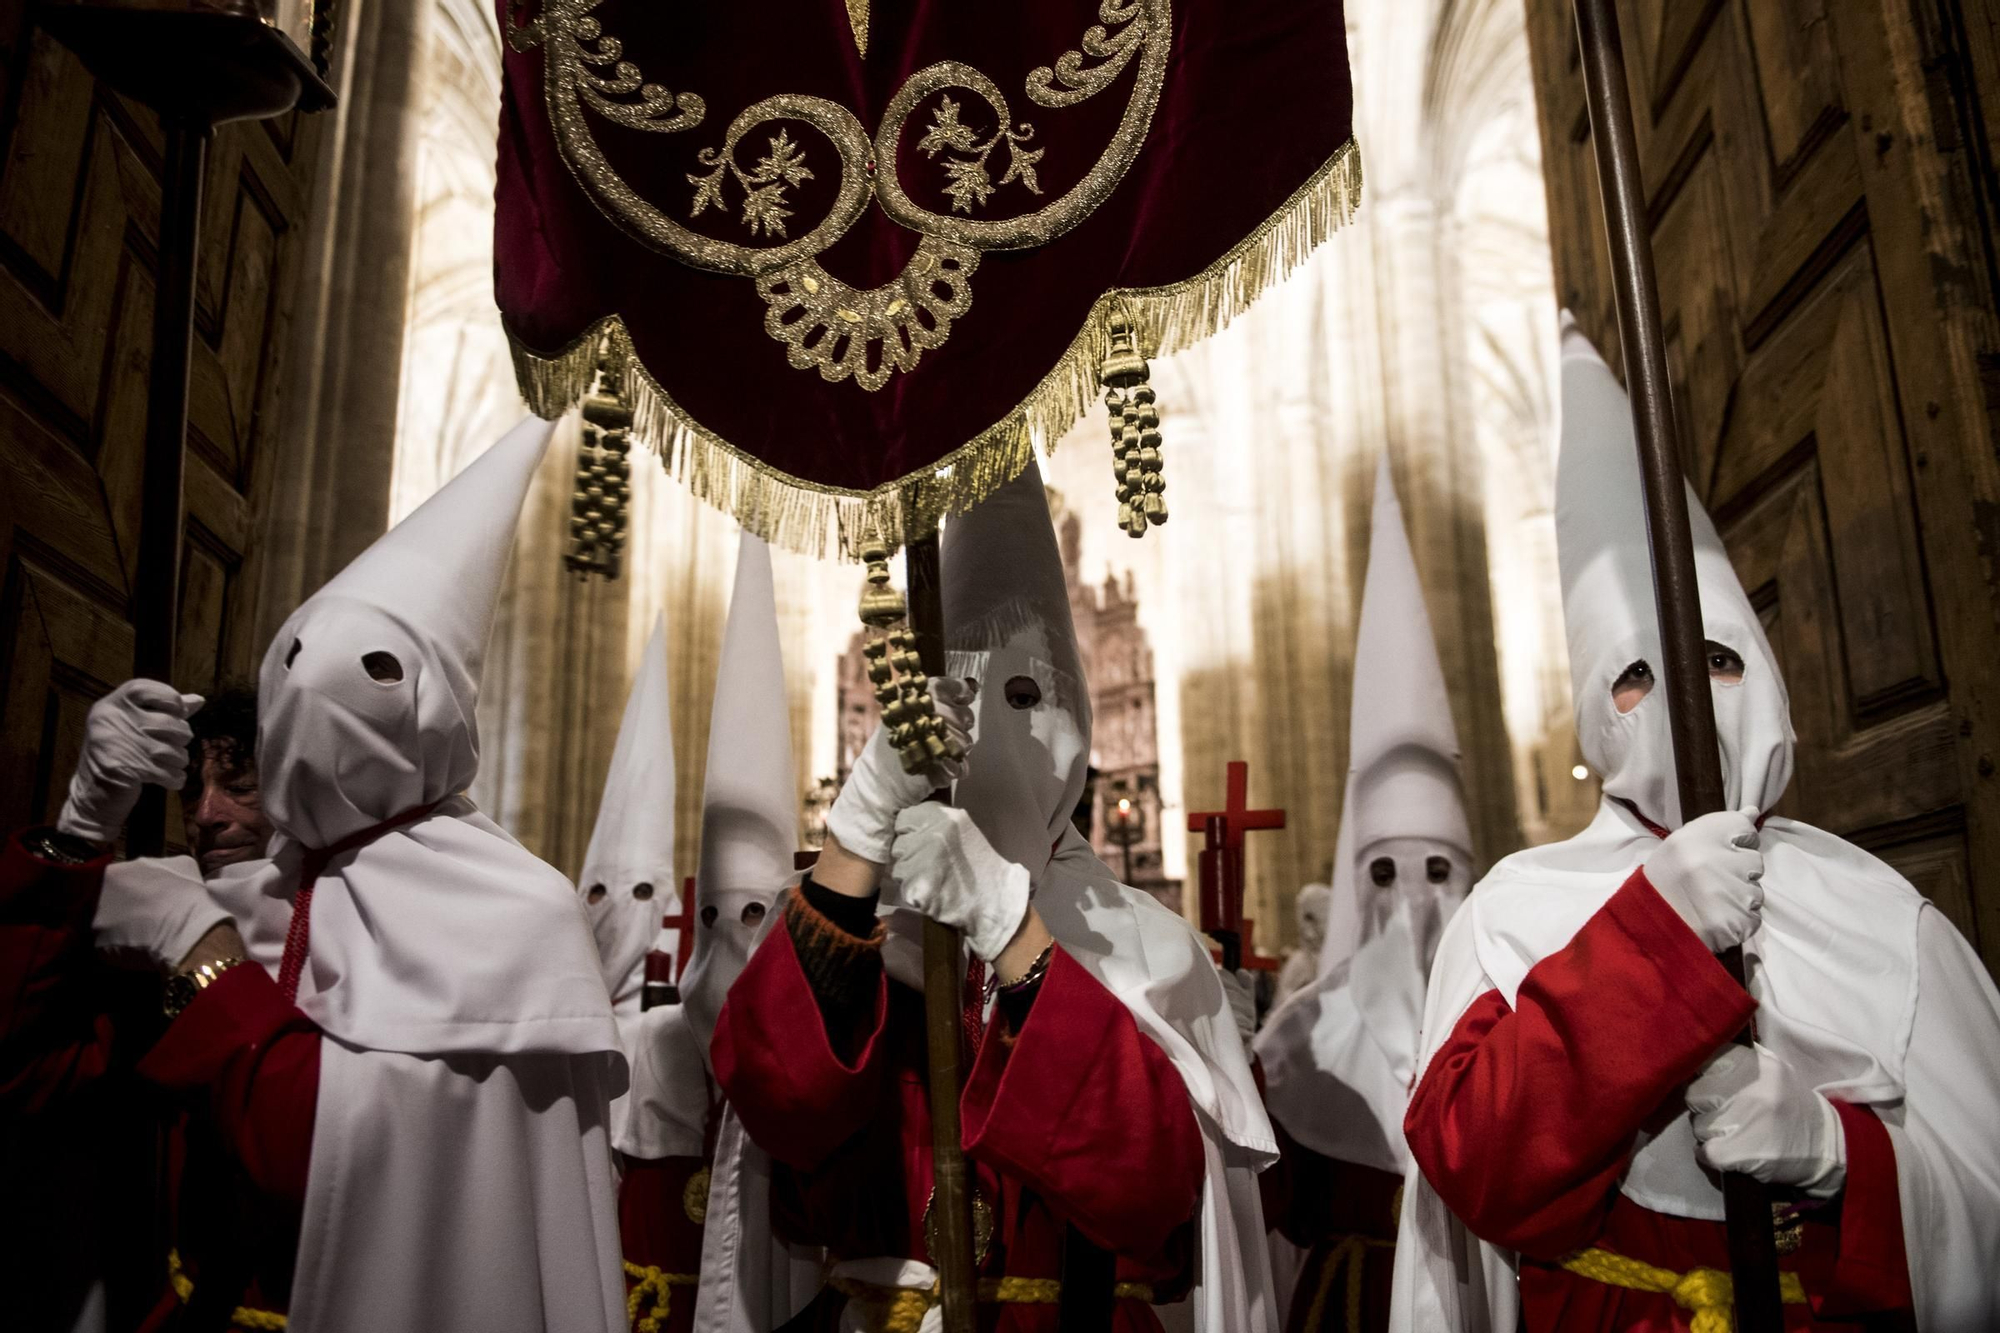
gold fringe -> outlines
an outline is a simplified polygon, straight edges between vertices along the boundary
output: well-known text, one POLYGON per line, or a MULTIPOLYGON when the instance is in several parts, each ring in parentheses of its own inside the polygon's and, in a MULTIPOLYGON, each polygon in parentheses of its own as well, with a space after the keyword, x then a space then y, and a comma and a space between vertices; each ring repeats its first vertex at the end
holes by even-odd
POLYGON ((1354 214, 1360 202, 1363 166, 1352 138, 1269 218, 1231 250, 1191 279, 1162 287, 1108 290, 1097 299, 1064 355, 1014 410, 932 465, 868 491, 828 486, 785 473, 706 429, 680 406, 637 357, 620 316, 606 316, 554 357, 541 357, 509 334, 519 389, 532 411, 551 420, 574 407, 590 388, 600 344, 608 338, 610 355, 627 364, 626 392, 634 412, 631 440, 655 452, 664 468, 705 502, 732 515, 750 532, 786 550, 858 560, 863 535, 871 528, 894 550, 902 545, 906 519, 930 529, 945 515, 963 513, 1020 473, 1040 447, 1045 452, 1101 398, 1097 369, 1109 345, 1108 316, 1121 305, 1134 322, 1142 354, 1150 357, 1176 352, 1223 328, 1290 273, 1354 214))

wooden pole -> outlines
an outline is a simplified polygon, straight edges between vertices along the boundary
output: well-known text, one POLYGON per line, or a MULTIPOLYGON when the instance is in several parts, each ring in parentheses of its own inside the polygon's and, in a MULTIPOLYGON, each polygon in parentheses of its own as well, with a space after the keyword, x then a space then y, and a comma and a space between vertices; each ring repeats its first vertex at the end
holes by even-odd
MULTIPOLYGON (((975 1333, 976 1279, 971 1203, 972 1187, 962 1146, 959 1100, 962 1087, 962 933, 954 927, 925 918, 923 944, 928 1081, 933 1153, 931 1256, 939 1272, 944 1333, 975 1333)), ((940 677, 946 672, 938 536, 935 526, 919 531, 906 526, 905 559, 909 623, 925 676, 940 677)), ((932 798, 949 802, 949 790, 939 790, 932 798)))
MULTIPOLYGON (((183 506, 184 459, 201 216, 207 145, 213 130, 204 120, 163 114, 165 148, 149 375, 140 529, 133 586, 134 674, 171 684, 174 680, 184 515, 183 506)), ((126 855, 157 856, 164 848, 166 801, 164 788, 146 787, 127 824, 126 855)))
MULTIPOLYGON (((1573 0, 1613 275, 1626 382, 1633 414, 1645 500, 1662 645, 1663 673, 1683 822, 1722 809, 1725 795, 1706 661, 1705 639, 1650 240, 1650 227, 1614 0, 1573 0)), ((1738 1333, 1779 1333, 1783 1320, 1770 1192, 1764 1184, 1746 1175, 1728 1172, 1722 1179, 1738 1333)), ((1720 960, 1740 984, 1745 976, 1740 948, 1725 952, 1720 960)), ((1748 1029, 1736 1038, 1741 1045, 1751 1041, 1748 1029)))

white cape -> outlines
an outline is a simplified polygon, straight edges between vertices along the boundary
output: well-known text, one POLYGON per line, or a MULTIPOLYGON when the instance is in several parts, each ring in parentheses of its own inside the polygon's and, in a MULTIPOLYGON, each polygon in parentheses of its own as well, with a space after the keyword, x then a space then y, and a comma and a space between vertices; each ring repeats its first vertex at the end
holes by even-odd
MULTIPOLYGON (((2000 995, 1966 942, 1898 873, 1868 853, 1809 825, 1774 817, 1763 826, 1765 904, 1762 925, 1746 946, 1760 1038, 1827 1096, 1876 1111, 1895 1146, 1908 1259, 1920 1328, 1935 1333, 2000 1327, 2000 1285, 1990 1280, 2000 1254, 2000 1064, 2000 995)), ((1418 1068, 1422 1070, 1470 1004, 1490 989, 1512 1002, 1530 966, 1565 945, 1659 843, 1623 806, 1607 798, 1591 827, 1569 841, 1520 853, 1496 866, 1446 932, 1432 971, 1418 1068)), ((1414 1166, 1407 1172, 1391 1326, 1399 1330, 1512 1330, 1518 1317, 1511 1256, 1469 1235, 1414 1166)), ((1621 1189, 1648 1209, 1683 1217, 1720 1220, 1721 1193, 1695 1162, 1693 1132, 1684 1118, 1639 1148, 1621 1189)))
MULTIPOLYGON (((1183 1079, 1203 1134, 1206 1176, 1197 1221, 1199 1242, 1194 1287, 1186 1302, 1197 1333, 1276 1333, 1283 1319, 1275 1300, 1256 1174, 1276 1160, 1277 1146, 1214 964, 1198 934, 1149 895, 1122 886, 1071 829, 1036 887, 1034 903, 1050 932, 1071 956, 1131 1012, 1140 1030, 1160 1044, 1183 1079)), ((751 1238, 768 1235, 769 1160, 726 1114, 713 1168, 696 1333, 764 1333, 802 1306, 818 1288, 816 1268, 808 1283, 798 1276, 811 1260, 774 1242, 759 1246, 751 1238)), ((884 960, 896 980, 920 989, 920 954, 906 914, 895 914, 884 960)))
POLYGON ((621 1023, 632 1065, 625 1117, 614 1129, 613 1144, 622 1154, 648 1160, 702 1155, 709 1104, 710 1080, 698 1037, 684 1005, 676 1003, 641 1011, 621 1023))
MULTIPOLYGON (((587 922, 574 889, 460 797, 430 816, 335 859, 317 883, 298 1006, 324 1030, 307 1193, 289 1314, 294 1333, 421 1328, 437 1333, 627 1328, 607 1106, 627 1080, 587 922), (384 895, 393 895, 398 930, 377 932, 384 895)), ((210 894, 234 917, 252 959, 277 976, 291 917, 299 848, 280 838, 274 859, 234 867, 209 883, 210 894)))
POLYGON ((1304 1147, 1331 1158, 1401 1175, 1409 1159, 1401 1128, 1415 1066, 1425 985, 1404 911, 1398 909, 1382 930, 1278 1007, 1252 1041, 1262 1065, 1269 1111, 1304 1147))

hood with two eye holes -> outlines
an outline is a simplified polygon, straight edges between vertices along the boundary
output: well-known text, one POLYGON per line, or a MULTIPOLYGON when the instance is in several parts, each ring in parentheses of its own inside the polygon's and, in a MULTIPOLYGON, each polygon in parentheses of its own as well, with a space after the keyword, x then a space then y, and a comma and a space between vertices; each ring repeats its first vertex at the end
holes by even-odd
MULTIPOLYGON (((1608 795, 1628 801, 1647 817, 1670 829, 1682 823, 1664 690, 1656 688, 1627 713, 1617 711, 1611 689, 1632 664, 1643 660, 1658 674, 1663 661, 1636 444, 1627 394, 1567 311, 1563 315, 1561 444, 1556 490, 1556 526, 1577 733, 1581 750, 1608 795)), ((1728 807, 1770 810, 1782 796, 1792 772, 1795 741, 1783 679, 1758 615, 1746 595, 1715 526, 1690 486, 1688 504, 1705 635, 1742 658, 1742 681, 1712 685, 1728 807)))

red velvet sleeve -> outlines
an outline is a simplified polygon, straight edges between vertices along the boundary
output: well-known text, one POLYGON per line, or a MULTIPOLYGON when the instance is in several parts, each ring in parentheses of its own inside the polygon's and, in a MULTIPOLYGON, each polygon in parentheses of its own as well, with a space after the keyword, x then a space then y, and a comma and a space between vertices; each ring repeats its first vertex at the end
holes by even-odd
POLYGON ((967 1153, 1025 1181, 1096 1244, 1122 1254, 1154 1254, 1164 1248, 1171 1232, 1194 1215, 1204 1172, 1200 1131, 1183 1082, 1164 1051, 1139 1031, 1128 1010, 1058 946, 1024 1026, 1011 1041, 989 1026, 960 1104, 967 1153))
POLYGON ((92 921, 109 855, 78 866, 46 861, 27 850, 17 832, 0 845, 0 1115, 10 1118, 45 1111, 105 1072, 113 1045, 113 1025, 91 989, 92 921))
POLYGON ((298 1205, 304 1202, 319 1076, 320 1032, 300 1010, 286 1001, 268 973, 254 963, 234 967, 193 999, 139 1065, 140 1074, 161 1086, 178 1091, 202 1091, 216 1125, 259 1192, 298 1205))
POLYGON ((771 930, 729 991, 711 1043, 711 1062, 719 1083, 750 1136, 775 1159, 800 1170, 811 1170, 866 1123, 878 1106, 884 1085, 887 979, 878 969, 873 983, 872 1022, 854 1036, 852 1060, 843 1060, 829 1040, 819 1003, 799 961, 789 929, 771 930))
POLYGON ((1597 1235, 1644 1122, 1745 1023, 1756 1006, 1638 870, 1564 947, 1529 970, 1511 1010, 1496 990, 1471 1004, 1433 1058, 1415 1092, 1404 1122, 1409 1148, 1435 1190, 1472 1231, 1486 1240, 1537 1258, 1555 1259, 1597 1235))
POLYGON ((1871 1109, 1833 1101, 1842 1123, 1846 1147, 1846 1178, 1841 1203, 1838 1256, 1831 1274, 1831 1285, 1811 1293, 1815 1314, 1825 1319, 1913 1308, 1913 1295, 1909 1276, 1894 1146, 1886 1128, 1871 1109))

